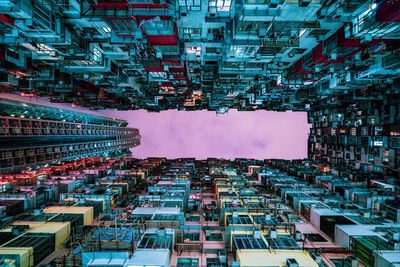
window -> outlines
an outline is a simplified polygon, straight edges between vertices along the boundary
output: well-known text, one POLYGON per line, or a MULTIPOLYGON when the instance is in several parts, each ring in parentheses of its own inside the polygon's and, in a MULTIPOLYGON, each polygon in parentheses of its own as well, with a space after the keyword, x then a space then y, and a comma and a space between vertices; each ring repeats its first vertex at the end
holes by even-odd
POLYGON ((102 63, 102 54, 98 45, 95 45, 93 49, 93 60, 100 63, 101 61, 102 63))
POLYGON ((237 249, 265 249, 268 247, 267 246, 262 238, 257 238, 252 235, 233 235, 233 240, 234 248, 237 249))
POLYGON ((111 32, 111 28, 109 27, 104 27, 102 28, 104 32, 109 33, 111 32))
POLYGON ((195 54, 196 56, 200 56, 201 54, 201 47, 199 46, 188 46, 186 49, 187 53, 190 54, 195 54))
POLYGON ((368 155, 368 162, 372 162, 373 164, 374 160, 374 156, 372 155, 368 155))
POLYGON ((375 126, 374 129, 374 134, 377 135, 382 135, 383 133, 383 127, 381 126, 375 126))
POLYGON ((188 239, 191 241, 198 241, 200 240, 199 236, 200 236, 198 232, 187 232, 185 233, 184 234, 184 238, 185 240, 188 239))
POLYGON ((209 0, 209 8, 212 7, 216 7, 216 11, 219 12, 230 12, 231 0, 209 0))
POLYGON ((268 1, 266 0, 245 0, 245 4, 249 4, 250 5, 254 4, 258 5, 263 4, 268 4, 268 1))
POLYGON ((267 28, 270 24, 270 22, 263 22, 245 21, 239 21, 237 29, 237 32, 243 34, 257 34, 259 28, 267 28))
POLYGON ((209 267, 217 267, 221 266, 221 264, 219 260, 219 258, 206 258, 206 266, 209 267))
POLYGON ((200 11, 201 9, 201 0, 179 0, 179 6, 182 7, 186 7, 188 11, 200 11))
POLYGON ((152 77, 150 78, 157 79, 166 79, 167 77, 166 73, 164 72, 151 72, 148 74, 152 77))
POLYGON ((379 140, 375 140, 377 141, 374 141, 374 146, 383 146, 383 141, 379 140))
POLYGON ((200 216, 198 215, 192 215, 185 220, 189 221, 194 222, 199 222, 200 220, 200 216))
POLYGON ((245 46, 231 45, 229 49, 230 50, 229 53, 230 55, 234 55, 236 57, 246 57, 250 56, 254 53, 255 49, 255 47, 251 46, 245 46))
POLYGON ((141 25, 143 29, 146 33, 148 35, 172 35, 174 34, 174 30, 173 26, 172 21, 168 20, 153 20, 149 21, 145 21, 141 23, 143 25, 141 25))
POLYGON ((223 239, 222 233, 207 233, 206 231, 206 241, 222 241, 223 239))
POLYGON ((374 13, 372 7, 370 7, 368 8, 354 19, 353 24, 353 33, 356 34, 363 28, 363 24, 369 20, 373 15, 374 13))
POLYGON ((201 37, 201 28, 180 28, 181 34, 188 35, 190 35, 192 37, 201 37))
POLYGON ((177 267, 197 267, 199 263, 199 259, 197 258, 178 258, 177 265, 177 267))
POLYGON ((178 46, 154 46, 154 47, 156 51, 156 53, 160 52, 164 54, 172 54, 179 53, 179 49, 178 46))
POLYGON ((39 44, 38 42, 37 46, 38 48, 38 52, 40 53, 47 54, 51 56, 55 56, 55 52, 54 49, 44 44, 39 44))

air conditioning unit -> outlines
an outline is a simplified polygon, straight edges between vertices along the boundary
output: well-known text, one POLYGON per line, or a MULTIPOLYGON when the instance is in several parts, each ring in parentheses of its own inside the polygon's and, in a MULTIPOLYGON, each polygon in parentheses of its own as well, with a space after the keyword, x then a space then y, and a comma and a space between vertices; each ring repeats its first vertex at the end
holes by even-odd
POLYGON ((221 264, 225 264, 227 261, 226 252, 222 251, 221 250, 218 254, 219 258, 221 264))
POLYGON ((390 229, 387 233, 388 239, 394 241, 399 242, 400 240, 400 231, 396 231, 392 229, 390 229))
POLYGON ((260 28, 258 31, 258 37, 260 38, 264 38, 265 37, 267 33, 267 29, 265 28, 260 28))
POLYGON ((183 16, 187 16, 187 11, 188 11, 186 7, 182 6, 180 8, 180 15, 183 16))
POLYGON ((328 14, 328 8, 322 8, 320 11, 320 13, 319 18, 322 19, 326 18, 326 17, 328 14))
POLYGON ((364 218, 370 218, 371 216, 371 215, 370 211, 360 211, 360 215, 364 218))
POLYGON ((292 258, 288 258, 286 261, 286 267, 298 267, 299 265, 296 259, 292 258))
POLYGON ((271 238, 277 238, 277 233, 276 229, 270 229, 269 236, 271 238))
POLYGON ((205 233, 206 237, 211 237, 211 231, 212 230, 208 229, 204 231, 206 232, 205 233))
POLYGON ((254 229, 253 231, 253 235, 255 239, 260 239, 262 238, 262 234, 260 229, 254 229))
POLYGON ((217 17, 218 15, 216 8, 217 7, 210 7, 209 10, 208 14, 207 12, 207 17, 217 17))
POLYGON ((299 0, 298 5, 299 3, 299 7, 306 7, 313 1, 311 0, 299 0))
POLYGON ((207 42, 212 42, 213 40, 214 39, 212 34, 210 33, 208 33, 206 38, 207 40, 207 42))
POLYGON ((359 265, 358 266, 358 261, 356 257, 352 256, 351 256, 347 258, 350 262, 350 266, 353 267, 358 267, 359 265))
POLYGON ((372 40, 373 39, 371 34, 366 34, 361 38, 360 42, 363 44, 371 42, 372 40))
POLYGON ((295 240, 297 241, 302 240, 302 233, 300 231, 296 231, 295 234, 295 240))
POLYGON ((389 242, 388 242, 390 246, 391 246, 393 250, 400 250, 400 242, 398 241, 389 240, 389 242))
POLYGON ((335 15, 333 17, 334 19, 338 19, 342 18, 344 14, 344 10, 342 8, 338 8, 336 11, 335 15))

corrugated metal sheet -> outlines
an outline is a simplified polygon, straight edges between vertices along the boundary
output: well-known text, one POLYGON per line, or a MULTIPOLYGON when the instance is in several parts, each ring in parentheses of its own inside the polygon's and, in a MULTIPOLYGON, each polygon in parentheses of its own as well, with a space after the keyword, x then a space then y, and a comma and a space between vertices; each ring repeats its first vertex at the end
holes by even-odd
POLYGON ((15 225, 29 225, 29 230, 26 231, 29 233, 50 233, 55 234, 55 250, 60 249, 68 238, 70 234, 71 230, 71 226, 70 222, 33 222, 17 221, 12 224, 15 225))

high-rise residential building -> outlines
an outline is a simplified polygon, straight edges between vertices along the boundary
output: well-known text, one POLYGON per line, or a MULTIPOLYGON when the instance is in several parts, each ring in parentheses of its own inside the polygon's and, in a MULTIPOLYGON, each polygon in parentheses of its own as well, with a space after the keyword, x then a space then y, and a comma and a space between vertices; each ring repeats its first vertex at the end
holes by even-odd
POLYGON ((0 98, 0 266, 115 267, 259 267, 271 266, 292 267, 395 267, 400 263, 400 0, 0 0, 0 91, 31 97, 48 97, 52 103, 66 103, 95 110, 107 109, 160 111, 174 109, 190 111, 203 109, 225 114, 230 108, 242 111, 266 110, 307 112, 310 126, 307 158, 292 161, 273 159, 234 159, 153 158, 141 159, 125 157, 131 148, 140 144, 139 129, 127 128, 127 121, 60 108, 0 98))
POLYGON ((85 157, 94 157, 99 156, 104 157, 121 156, 129 154, 129 149, 140 144, 140 134, 138 129, 127 127, 127 121, 112 118, 104 116, 93 115, 66 109, 52 107, 0 98, 0 173, 15 171, 28 167, 34 167, 45 164, 60 161, 73 160, 85 157))
POLYGON ((312 129, 309 141, 309 157, 330 165, 359 171, 374 172, 399 177, 400 73, 400 19, 398 13, 400 0, 292 0, 192 0, 42 0, 38 1, 16 0, 2 0, 0 4, 0 91, 15 92, 32 95, 48 96, 54 102, 65 102, 94 109, 116 108, 120 110, 143 109, 150 111, 177 109, 186 111, 205 109, 223 113, 232 108, 242 111, 252 111, 262 109, 280 111, 289 110, 307 112, 312 129))

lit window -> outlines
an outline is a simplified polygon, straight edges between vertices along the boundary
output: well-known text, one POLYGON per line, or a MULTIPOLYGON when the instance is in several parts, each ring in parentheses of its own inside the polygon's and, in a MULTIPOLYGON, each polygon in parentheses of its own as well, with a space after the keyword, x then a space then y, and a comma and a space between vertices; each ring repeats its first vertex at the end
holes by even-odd
POLYGON ((102 28, 104 32, 109 33, 111 32, 111 28, 109 27, 104 27, 102 28))
POLYGON ((378 141, 374 141, 374 146, 383 146, 383 141, 379 140, 378 141))
POLYGON ((190 35, 192 37, 201 37, 201 28, 180 28, 181 33, 184 34, 190 35))
POLYGON ((216 7, 216 11, 219 12, 230 12, 231 0, 210 0, 209 3, 209 7, 216 7))
POLYGON ((157 79, 165 79, 167 78, 167 74, 164 72, 150 72, 149 74, 152 78, 157 79))
POLYGON ((187 53, 190 54, 195 54, 196 56, 200 56, 201 54, 201 47, 197 46, 188 46, 186 49, 187 53))
POLYGON ((93 57, 94 61, 99 62, 103 61, 102 60, 102 54, 98 45, 96 45, 95 47, 94 45, 93 52, 93 57))

